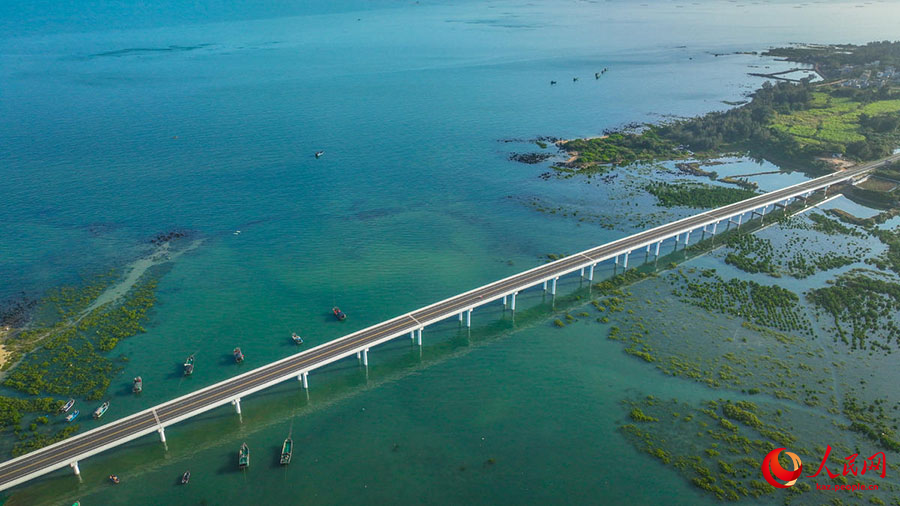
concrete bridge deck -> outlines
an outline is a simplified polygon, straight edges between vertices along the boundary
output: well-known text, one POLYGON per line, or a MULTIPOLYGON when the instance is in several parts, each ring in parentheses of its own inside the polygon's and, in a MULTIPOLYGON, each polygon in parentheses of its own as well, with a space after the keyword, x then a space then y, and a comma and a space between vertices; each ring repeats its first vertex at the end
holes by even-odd
POLYGON ((825 176, 682 219, 602 245, 491 283, 352 333, 329 342, 169 401, 0 464, 0 491, 69 465, 79 474, 78 461, 156 431, 165 443, 165 427, 226 404, 233 404, 240 414, 240 398, 281 382, 295 378, 301 381, 304 388, 308 388, 308 372, 355 354, 367 365, 369 348, 398 337, 408 335, 422 345, 422 330, 425 326, 455 316, 471 325, 471 313, 474 308, 501 299, 514 311, 518 292, 540 284, 546 289, 548 282, 554 295, 558 277, 578 271, 592 280, 595 266, 606 260, 623 258, 623 266, 627 268, 628 254, 638 249, 656 247, 654 255, 658 256, 661 242, 673 238, 688 246, 691 232, 699 229, 714 234, 719 223, 726 220, 739 226, 746 213, 765 214, 769 206, 782 205, 838 183, 864 177, 868 171, 886 162, 900 159, 900 154, 825 176))

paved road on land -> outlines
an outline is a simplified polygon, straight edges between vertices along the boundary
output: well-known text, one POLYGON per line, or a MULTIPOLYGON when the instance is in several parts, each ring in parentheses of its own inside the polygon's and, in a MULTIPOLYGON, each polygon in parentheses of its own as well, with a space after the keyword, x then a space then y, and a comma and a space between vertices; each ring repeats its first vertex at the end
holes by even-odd
MULTIPOLYGON (((17 480, 42 474, 46 470, 65 466, 105 447, 139 433, 155 430, 160 425, 186 415, 197 414, 240 397, 245 393, 275 380, 291 377, 390 337, 406 334, 420 327, 455 315, 460 312, 515 291, 523 290, 545 280, 565 274, 596 262, 673 236, 678 233, 700 227, 713 221, 738 215, 787 198, 859 175, 885 162, 900 159, 900 154, 755 197, 696 215, 621 239, 559 260, 493 283, 353 333, 284 360, 276 362, 101 427, 72 437, 58 444, 0 464, 0 490, 13 486, 17 480)), ((85 417, 90 415, 85 408, 85 417)))

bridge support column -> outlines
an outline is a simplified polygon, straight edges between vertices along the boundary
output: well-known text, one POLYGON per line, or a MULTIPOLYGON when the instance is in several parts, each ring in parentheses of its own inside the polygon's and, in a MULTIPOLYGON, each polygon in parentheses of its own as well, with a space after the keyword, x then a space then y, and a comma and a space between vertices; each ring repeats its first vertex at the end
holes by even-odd
POLYGON ((624 267, 622 268, 627 270, 628 264, 628 260, 629 254, 627 251, 624 256, 623 266, 624 267))
POLYGON ((368 365, 368 353, 369 349, 367 348, 363 350, 362 351, 362 355, 363 365, 367 367, 368 365))
POLYGON ((415 339, 415 331, 413 330, 414 331, 410 331, 410 337, 413 342, 415 339))
POLYGON ((547 280, 543 281, 543 291, 546 291, 547 289, 547 281, 545 281, 547 280))
POLYGON ((588 277, 589 281, 592 281, 594 277, 594 271, 596 264, 591 264, 589 270, 589 275, 588 277))
POLYGON ((662 242, 663 241, 661 241, 656 244, 655 253, 655 257, 659 257, 659 253, 662 242))
POLYGON ((618 265, 619 261, 619 257, 617 254, 614 258, 614 265, 618 265))
POLYGON ((76 476, 80 476, 80 470, 78 460, 74 462, 70 463, 70 467, 72 468, 74 473, 76 476))
POLYGON ((356 354, 358 361, 361 360, 361 352, 357 351, 356 354))
POLYGON ((713 224, 712 235, 713 235, 717 234, 716 233, 718 222, 716 222, 713 224))
POLYGON ((692 232, 688 231, 685 235, 685 248, 689 245, 690 233, 692 232))
POLYGON ((580 277, 583 278, 584 278, 584 270, 585 270, 583 266, 580 270, 580 277))
POLYGON ((554 277, 556 278, 553 278, 552 283, 551 294, 554 295, 556 294, 556 290, 558 277, 554 277))
POLYGON ((471 316, 473 309, 469 309, 466 313, 466 326, 470 328, 471 326, 471 316))
POLYGON ((518 292, 513 292, 511 296, 511 310, 514 311, 515 311, 516 307, 516 296, 518 292))
POLYGON ((458 315, 458 319, 461 323, 463 319, 463 312, 461 311, 458 315))
POLYGON ((305 372, 301 374, 302 380, 302 388, 306 389, 310 388, 308 386, 308 372, 305 372))
POLYGON ((166 439, 165 432, 163 427, 160 427, 158 430, 158 434, 159 432, 161 442, 166 443, 166 439))
POLYGON ((504 307, 504 309, 507 305, 507 297, 505 294, 502 299, 502 303, 504 307))
POLYGON ((236 399, 232 401, 232 403, 235 407, 235 409, 236 413, 240 415, 242 413, 241 410, 240 398, 236 398, 236 399))
POLYGON ((422 328, 418 328, 420 329, 417 329, 417 344, 420 346, 422 346, 422 333, 423 329, 422 328))

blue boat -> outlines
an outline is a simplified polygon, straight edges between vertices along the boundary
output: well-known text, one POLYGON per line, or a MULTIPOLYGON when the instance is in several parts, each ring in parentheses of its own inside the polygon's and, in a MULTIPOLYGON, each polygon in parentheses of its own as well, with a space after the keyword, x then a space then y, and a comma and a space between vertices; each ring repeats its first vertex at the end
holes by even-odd
POLYGON ((292 333, 292 339, 295 344, 303 344, 303 340, 301 336, 297 335, 296 333, 292 333))
POLYGON ((71 422, 77 418, 80 412, 80 411, 76 409, 76 410, 71 413, 65 417, 66 422, 71 422))

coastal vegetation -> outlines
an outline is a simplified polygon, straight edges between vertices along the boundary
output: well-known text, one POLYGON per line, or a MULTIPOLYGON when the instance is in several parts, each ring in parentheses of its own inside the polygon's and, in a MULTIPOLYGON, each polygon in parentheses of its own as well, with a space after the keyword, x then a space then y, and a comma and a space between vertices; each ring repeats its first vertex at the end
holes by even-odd
POLYGON ((41 343, 41 347, 30 354, 16 367, 12 370, 4 381, 2 385, 33 396, 46 393, 67 397, 82 397, 93 401, 103 397, 113 377, 119 369, 104 353, 112 350, 120 339, 132 336, 144 331, 140 324, 154 303, 155 279, 136 284, 120 303, 110 303, 96 308, 75 325, 61 326, 55 325, 49 329, 50 335, 41 343))
POLYGON ((856 270, 840 276, 828 286, 811 290, 807 295, 808 299, 832 316, 836 334, 835 339, 839 339, 853 349, 880 348, 890 352, 890 344, 900 345, 900 329, 892 316, 900 309, 900 284, 871 272, 856 270))
MULTIPOLYGON (((826 167, 816 158, 838 156, 859 160, 872 160, 888 155, 900 142, 900 91, 883 80, 870 86, 867 79, 865 86, 814 85, 807 80, 796 82, 764 83, 747 103, 722 112, 712 112, 702 116, 614 132, 599 138, 560 141, 559 145, 573 157, 571 162, 557 167, 561 172, 590 174, 605 171, 612 167, 663 160, 681 160, 689 158, 708 158, 731 152, 749 153, 754 158, 794 162, 806 167, 818 166, 820 171, 826 167)), ((895 57, 898 43, 875 43, 865 46, 823 46, 819 49, 785 48, 771 50, 768 54, 784 56, 792 60, 816 65, 822 72, 830 73, 831 65, 856 65, 859 73, 872 73, 888 67, 895 57), (861 59, 880 62, 867 70, 861 59)))
POLYGON ((16 352, 18 360, 7 362, 10 369, 2 383, 3 387, 19 391, 27 397, 0 396, 0 431, 12 428, 18 441, 11 450, 14 456, 20 455, 66 438, 78 430, 78 425, 69 425, 57 431, 48 423, 48 415, 55 415, 63 402, 46 395, 97 400, 104 398, 112 380, 121 368, 108 354, 121 340, 143 332, 142 324, 155 302, 156 280, 147 275, 120 298, 93 308, 101 293, 118 277, 112 271, 88 280, 81 287, 62 287, 52 290, 38 303, 33 320, 27 328, 11 335, 3 344, 16 352), (36 417, 23 429, 25 415, 36 417))
POLYGON ((718 207, 756 196, 756 192, 744 189, 695 183, 675 183, 655 182, 645 186, 646 191, 655 197, 660 205, 664 207, 671 207, 680 206, 698 208, 713 208, 718 207))
POLYGON ((689 277, 681 270, 666 276, 673 286, 672 293, 688 303, 707 310, 740 317, 752 322, 785 331, 797 331, 812 333, 809 321, 803 316, 798 304, 799 298, 797 294, 776 285, 763 285, 755 282, 732 278, 724 281, 712 268, 700 271, 698 277, 689 277))

